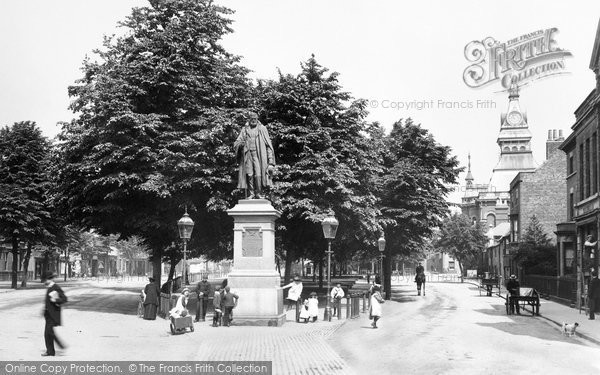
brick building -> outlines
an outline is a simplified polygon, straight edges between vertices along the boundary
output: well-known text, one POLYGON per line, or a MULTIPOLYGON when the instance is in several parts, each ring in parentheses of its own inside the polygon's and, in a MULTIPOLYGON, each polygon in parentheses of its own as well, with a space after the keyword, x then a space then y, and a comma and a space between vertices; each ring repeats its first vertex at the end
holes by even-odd
MULTIPOLYGON (((567 179, 566 194, 565 198, 568 204, 566 212, 567 221, 557 224, 557 234, 561 244, 565 238, 572 238, 576 245, 574 254, 574 262, 577 279, 577 295, 581 296, 585 291, 590 272, 593 268, 598 269, 598 250, 597 241, 600 236, 600 197, 599 193, 600 177, 599 156, 600 128, 600 22, 599 22, 589 67, 595 73, 596 83, 594 88, 575 111, 576 120, 571 128, 572 132, 559 148, 566 153, 567 179)), ((578 305, 581 300, 577 298, 578 305)), ((560 265, 566 268, 565 264, 560 265)))
POLYGON ((557 224, 565 219, 566 205, 564 194, 566 187, 566 170, 564 166, 564 155, 558 148, 564 140, 561 130, 549 130, 546 145, 546 161, 534 171, 519 172, 510 183, 510 224, 511 242, 520 242, 532 216, 536 216, 548 236, 556 243, 554 233, 557 224))

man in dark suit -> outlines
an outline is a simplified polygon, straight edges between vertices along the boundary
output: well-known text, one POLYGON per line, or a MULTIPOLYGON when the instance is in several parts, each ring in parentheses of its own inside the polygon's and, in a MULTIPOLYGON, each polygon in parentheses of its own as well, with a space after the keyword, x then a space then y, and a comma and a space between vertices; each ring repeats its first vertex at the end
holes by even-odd
POLYGON ((209 298, 214 296, 213 286, 208 282, 208 275, 204 274, 202 277, 202 281, 197 284, 196 292, 198 296, 198 301, 197 305, 195 321, 197 322, 200 320, 205 321, 205 319, 208 307, 209 298), (202 311, 200 310, 202 306, 202 311))
POLYGON ((592 278, 589 285, 588 289, 589 311, 589 319, 594 321, 595 317, 595 312, 597 308, 600 303, 600 279, 598 279, 598 274, 596 271, 592 273, 592 278))
POLYGON ((59 341, 55 334, 54 327, 61 325, 61 305, 67 301, 67 298, 61 288, 53 281, 56 276, 53 272, 48 271, 43 275, 42 280, 47 287, 44 311, 45 324, 44 339, 45 337, 46 352, 41 355, 44 356, 55 356, 54 341, 61 349, 65 349, 65 345, 59 341))

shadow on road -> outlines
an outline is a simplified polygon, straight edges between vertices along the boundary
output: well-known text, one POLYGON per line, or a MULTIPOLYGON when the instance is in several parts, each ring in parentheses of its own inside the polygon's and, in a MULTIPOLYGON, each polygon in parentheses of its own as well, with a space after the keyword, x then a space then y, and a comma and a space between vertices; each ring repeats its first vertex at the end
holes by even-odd
POLYGON ((537 324, 532 324, 535 320, 528 323, 529 317, 522 317, 518 318, 511 318, 512 322, 484 323, 475 323, 480 326, 493 328, 516 336, 527 336, 545 340, 563 342, 585 346, 586 345, 574 339, 561 335, 559 331, 544 329, 537 329, 539 328, 537 324))

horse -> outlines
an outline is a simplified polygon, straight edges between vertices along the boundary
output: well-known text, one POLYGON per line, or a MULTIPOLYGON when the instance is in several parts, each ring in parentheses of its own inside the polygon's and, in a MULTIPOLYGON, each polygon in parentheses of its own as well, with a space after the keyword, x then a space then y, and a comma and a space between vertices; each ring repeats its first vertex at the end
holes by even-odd
POLYGON ((420 273, 415 276, 415 281, 417 284, 417 288, 418 294, 420 297, 421 293, 421 287, 423 287, 423 296, 425 296, 425 287, 426 277, 424 273, 420 273))

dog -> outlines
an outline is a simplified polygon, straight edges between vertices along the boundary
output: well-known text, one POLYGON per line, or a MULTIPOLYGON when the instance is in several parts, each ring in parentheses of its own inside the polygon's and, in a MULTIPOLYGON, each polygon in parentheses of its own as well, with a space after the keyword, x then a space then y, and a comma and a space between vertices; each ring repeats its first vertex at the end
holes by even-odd
POLYGON ((562 334, 570 337, 574 335, 576 330, 579 325, 577 322, 576 322, 572 324, 568 324, 565 322, 563 322, 561 332, 562 334))

